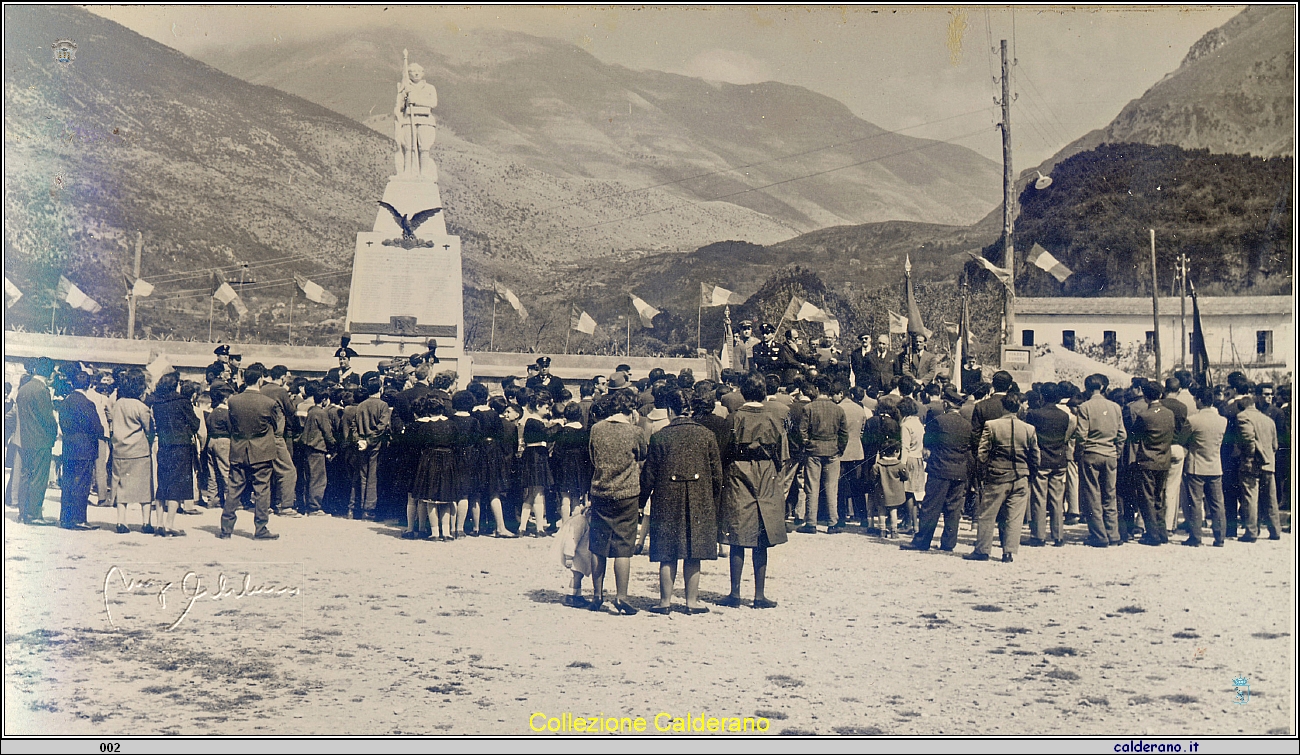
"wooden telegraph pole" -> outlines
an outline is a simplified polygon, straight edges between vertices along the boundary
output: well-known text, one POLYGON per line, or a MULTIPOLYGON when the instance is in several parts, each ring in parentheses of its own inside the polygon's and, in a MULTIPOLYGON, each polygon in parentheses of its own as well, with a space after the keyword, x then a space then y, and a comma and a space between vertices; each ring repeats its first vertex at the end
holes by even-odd
POLYGON ((1003 265, 1009 274, 1004 293, 1004 309, 1005 329, 1003 344, 1015 346, 1015 259, 1013 237, 1013 226, 1015 214, 1015 178, 1013 173, 1011 132, 1010 123, 1012 99, 1007 40, 1003 39, 1000 46, 1001 58, 1001 100, 1002 120, 1000 126, 1002 138, 1004 165, 1004 217, 1003 222, 1004 258, 1003 265))
POLYGON ((135 291, 135 283, 140 277, 141 269, 142 241, 142 232, 137 232, 133 272, 132 286, 128 296, 128 313, 127 340, 133 340, 135 327, 137 299, 135 291))
POLYGON ((1187 264, 1188 258, 1186 254, 1180 254, 1178 272, 1180 284, 1179 288, 1180 298, 1180 329, 1181 333, 1180 352, 1180 367, 1186 369, 1187 344, 1186 321, 1187 264))
POLYGON ((1155 230, 1150 228, 1150 248, 1152 280, 1153 332, 1153 345, 1155 356, 1155 363, 1156 379, 1160 380, 1163 373, 1162 369, 1159 326, 1160 328, 1158 297, 1158 284, 1156 276, 1155 230))

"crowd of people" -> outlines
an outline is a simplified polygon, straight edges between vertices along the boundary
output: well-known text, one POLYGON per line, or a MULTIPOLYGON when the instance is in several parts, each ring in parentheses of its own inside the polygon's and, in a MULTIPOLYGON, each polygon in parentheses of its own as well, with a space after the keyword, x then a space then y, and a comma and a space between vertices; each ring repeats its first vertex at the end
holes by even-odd
POLYGON ((701 561, 728 558, 732 588, 720 604, 739 607, 747 554, 752 563, 754 609, 777 606, 765 593, 768 550, 794 534, 843 533, 853 524, 885 541, 907 535, 902 550, 929 551, 942 516, 939 550, 954 551, 963 517, 973 520, 976 541, 966 560, 990 560, 996 535, 1004 562, 1013 562, 1028 524, 1027 546, 1067 545, 1067 528, 1086 523, 1086 546, 1163 545, 1181 528, 1186 546, 1200 546, 1208 523, 1212 546, 1256 542, 1264 525, 1275 541, 1283 530, 1279 502, 1290 503, 1290 386, 1251 382, 1243 372, 1231 372, 1221 386, 1179 370, 1162 382, 1138 378, 1114 387, 1101 373, 1083 381, 1018 386, 1006 371, 986 379, 971 361, 956 380, 919 335, 896 353, 890 335, 864 336, 849 354, 806 348, 793 330, 778 344, 775 327, 744 322, 736 338, 738 369, 723 369, 718 381, 657 369, 634 381, 629 366, 568 385, 550 372, 550 358, 539 357, 525 376, 456 387, 457 374, 439 370, 436 349, 358 375, 346 340, 323 380, 294 376, 285 366, 248 365, 222 345, 202 385, 168 369, 153 377, 143 368, 94 369, 91 365, 33 359, 15 392, 6 384, 6 432, 13 474, 5 496, 27 524, 45 524, 42 506, 52 468, 61 489, 59 527, 86 531, 89 500, 116 507, 116 532, 130 534, 130 507, 140 505, 139 532, 183 537, 176 518, 204 507, 222 509, 220 538, 231 538, 239 510, 254 511, 254 539, 275 539, 269 517, 330 516, 396 523, 402 538, 447 542, 469 536, 542 537, 563 531, 572 579, 564 604, 604 611, 606 565, 612 559, 616 591, 608 606, 623 615, 637 612, 627 601, 630 558, 645 551, 660 568, 660 597, 652 611, 667 613, 680 564, 688 613, 708 612, 698 596, 701 561), (581 594, 590 577, 593 597, 581 594))

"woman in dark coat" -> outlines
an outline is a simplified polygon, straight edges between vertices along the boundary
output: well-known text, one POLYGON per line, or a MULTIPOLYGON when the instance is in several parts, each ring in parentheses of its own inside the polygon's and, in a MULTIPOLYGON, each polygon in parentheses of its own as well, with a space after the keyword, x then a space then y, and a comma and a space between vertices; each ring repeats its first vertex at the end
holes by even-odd
POLYGON ((750 374, 741 388, 745 403, 732 415, 732 437, 725 454, 726 466, 722 521, 719 542, 730 546, 731 591, 721 604, 732 606, 741 605, 740 590, 745 559, 744 548, 753 549, 755 592, 753 608, 772 608, 777 603, 765 598, 765 582, 768 548, 786 542, 785 520, 785 493, 781 484, 781 469, 789 455, 787 438, 778 418, 766 408, 766 385, 762 377, 750 374))
POLYGON ((163 502, 165 525, 154 532, 162 536, 184 536, 185 532, 175 528, 175 517, 183 502, 195 500, 195 437, 201 423, 194 410, 193 390, 188 398, 179 392, 179 373, 171 372, 161 376, 149 403, 151 408, 158 441, 156 499, 163 502))
POLYGON ((723 482, 720 454, 714 433, 688 414, 692 394, 673 389, 666 398, 668 410, 675 415, 669 424, 651 436, 647 459, 641 471, 640 495, 642 506, 653 497, 649 520, 650 560, 660 564, 660 603, 650 611, 663 614, 669 612, 678 559, 683 561, 687 614, 707 613, 709 609, 699 604, 698 595, 701 560, 717 558, 717 504, 722 494, 723 482))

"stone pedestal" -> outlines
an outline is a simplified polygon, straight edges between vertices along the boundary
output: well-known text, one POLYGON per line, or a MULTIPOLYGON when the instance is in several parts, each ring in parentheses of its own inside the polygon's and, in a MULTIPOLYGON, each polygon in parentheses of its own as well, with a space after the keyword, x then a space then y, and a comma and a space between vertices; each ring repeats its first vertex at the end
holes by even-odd
MULTIPOLYGON (((416 228, 416 237, 423 245, 408 250, 400 246, 402 230, 387 209, 376 205, 377 212, 373 230, 357 234, 346 327, 352 334, 352 347, 360 354, 353 364, 360 369, 372 369, 380 360, 422 353, 430 337, 438 342, 439 370, 451 369, 466 373, 459 364, 463 359, 464 324, 460 237, 447 234, 444 212, 434 216, 416 228)), ((442 206, 437 182, 426 180, 408 180, 392 177, 382 198, 405 216, 442 206)))

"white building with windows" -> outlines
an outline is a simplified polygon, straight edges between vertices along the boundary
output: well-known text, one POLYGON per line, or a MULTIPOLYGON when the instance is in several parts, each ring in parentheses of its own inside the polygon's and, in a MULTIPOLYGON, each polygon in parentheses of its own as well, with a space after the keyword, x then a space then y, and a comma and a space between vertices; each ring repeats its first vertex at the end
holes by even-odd
MULTIPOLYGON (((1285 296, 1229 297, 1199 296, 1198 301, 1209 359, 1215 372, 1243 368, 1253 373, 1293 373, 1295 366, 1294 297, 1285 296)), ((1152 301, 1150 297, 1049 298, 1025 297, 1016 299, 1016 327, 1021 345, 1058 345, 1072 350, 1083 339, 1110 349, 1153 342, 1152 301)), ((1183 331, 1179 297, 1159 298, 1161 354, 1166 369, 1179 363, 1183 331)), ((1189 345, 1192 328, 1192 301, 1186 298, 1186 338, 1189 345)))

